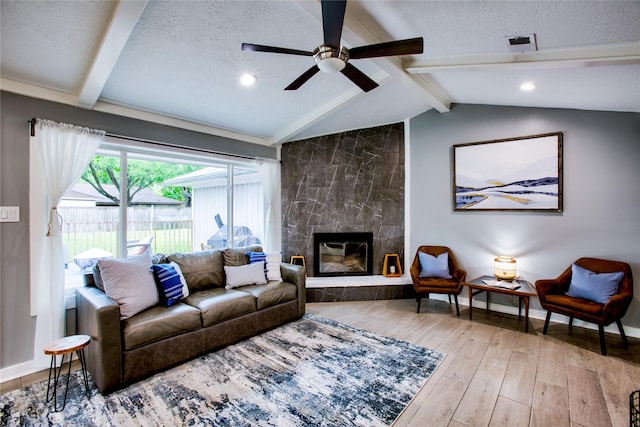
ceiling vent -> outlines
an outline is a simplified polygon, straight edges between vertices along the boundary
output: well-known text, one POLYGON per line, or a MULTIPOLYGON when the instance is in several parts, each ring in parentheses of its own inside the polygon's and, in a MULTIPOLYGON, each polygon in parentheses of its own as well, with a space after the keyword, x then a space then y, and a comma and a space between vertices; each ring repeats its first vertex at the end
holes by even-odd
POLYGON ((506 36, 507 45, 509 52, 519 53, 528 52, 533 52, 537 51, 537 47, 535 33, 524 35, 506 36))

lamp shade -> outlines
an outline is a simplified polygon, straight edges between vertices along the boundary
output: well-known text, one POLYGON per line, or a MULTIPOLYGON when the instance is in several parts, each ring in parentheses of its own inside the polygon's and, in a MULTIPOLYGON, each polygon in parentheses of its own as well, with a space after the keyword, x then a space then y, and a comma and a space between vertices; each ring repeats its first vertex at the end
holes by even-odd
POLYGON ((516 276, 516 261, 514 258, 506 256, 499 256, 494 259, 494 276, 499 279, 512 281, 516 276))

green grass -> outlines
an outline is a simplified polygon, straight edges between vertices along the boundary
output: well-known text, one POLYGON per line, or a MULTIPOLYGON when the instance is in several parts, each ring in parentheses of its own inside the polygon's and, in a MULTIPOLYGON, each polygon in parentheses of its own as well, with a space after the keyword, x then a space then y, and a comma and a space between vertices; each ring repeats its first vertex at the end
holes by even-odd
MULTIPOLYGON (((192 229, 157 229, 155 230, 137 231, 129 234, 129 240, 137 240, 153 234, 152 247, 152 253, 162 253, 167 254, 177 252, 190 252, 193 250, 192 241, 192 229)), ((67 260, 72 261, 75 256, 91 248, 99 248, 115 254, 118 252, 118 235, 117 231, 94 231, 96 232, 72 233, 65 233, 63 236, 63 242, 67 251, 67 260)))

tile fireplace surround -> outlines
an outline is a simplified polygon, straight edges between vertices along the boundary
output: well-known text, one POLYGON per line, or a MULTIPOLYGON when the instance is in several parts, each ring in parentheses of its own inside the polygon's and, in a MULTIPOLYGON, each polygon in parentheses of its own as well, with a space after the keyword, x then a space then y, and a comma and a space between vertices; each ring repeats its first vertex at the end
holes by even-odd
POLYGON ((313 233, 358 232, 373 232, 373 261, 372 272, 373 276, 382 274, 383 256, 388 253, 399 254, 401 261, 404 256, 404 222, 405 212, 404 181, 405 177, 404 140, 404 125, 400 123, 373 128, 347 132, 282 144, 282 250, 284 259, 289 260, 293 256, 304 256, 309 276, 314 274, 313 233))
POLYGON ((306 281, 307 295, 307 302, 329 302, 401 299, 413 298, 413 287, 411 278, 408 274, 400 277, 388 278, 382 275, 362 276, 320 277, 307 277, 306 281))

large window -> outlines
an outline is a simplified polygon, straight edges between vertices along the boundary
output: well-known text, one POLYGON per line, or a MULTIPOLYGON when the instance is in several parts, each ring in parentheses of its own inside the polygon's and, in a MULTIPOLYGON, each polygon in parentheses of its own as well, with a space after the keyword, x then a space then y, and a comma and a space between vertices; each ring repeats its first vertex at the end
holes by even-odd
POLYGON ((170 152, 118 145, 111 140, 96 155, 80 181, 65 196, 59 210, 64 220, 63 228, 66 262, 66 288, 82 286, 82 273, 89 271, 98 259, 139 254, 149 250, 152 254, 196 251, 263 243, 265 230, 264 207, 264 194, 256 165, 252 161, 240 162, 224 161, 182 150, 170 152))

